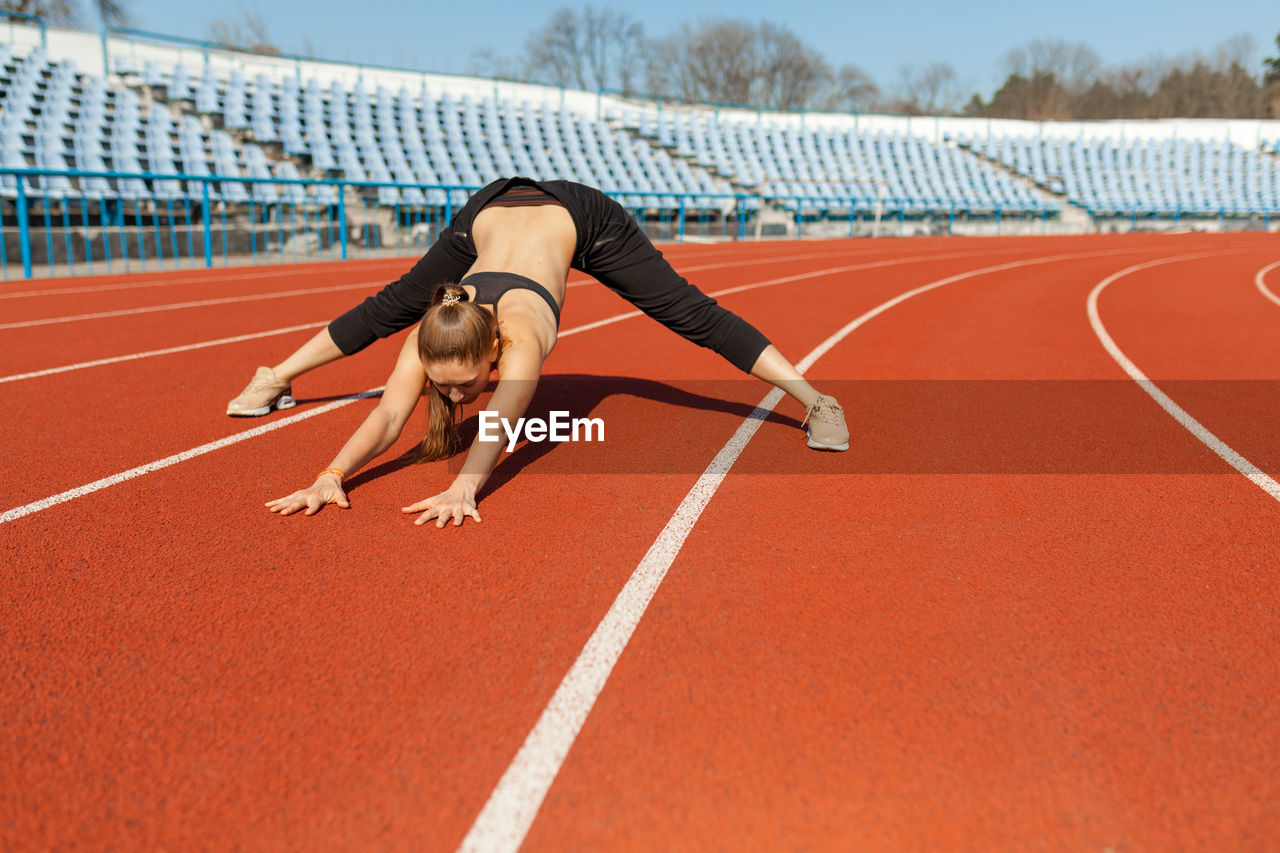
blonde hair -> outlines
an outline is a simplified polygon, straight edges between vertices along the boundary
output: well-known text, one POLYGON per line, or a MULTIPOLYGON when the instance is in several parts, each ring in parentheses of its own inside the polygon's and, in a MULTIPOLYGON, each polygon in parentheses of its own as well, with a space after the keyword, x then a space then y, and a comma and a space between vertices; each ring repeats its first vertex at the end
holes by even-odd
MULTIPOLYGON (((471 364, 489 359, 492 343, 499 337, 496 316, 471 302, 465 290, 459 284, 445 284, 437 287, 419 328, 417 337, 418 355, 424 366, 431 362, 455 362, 471 364)), ((455 454, 458 442, 456 419, 458 405, 428 383, 428 421, 427 432, 422 442, 417 462, 434 461, 455 454)))

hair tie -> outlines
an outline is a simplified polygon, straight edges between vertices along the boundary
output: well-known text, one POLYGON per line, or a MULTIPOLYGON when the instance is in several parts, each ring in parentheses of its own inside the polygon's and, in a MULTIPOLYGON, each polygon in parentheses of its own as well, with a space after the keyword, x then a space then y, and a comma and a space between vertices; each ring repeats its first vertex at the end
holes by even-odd
POLYGON ((454 305, 461 301, 461 297, 455 292, 451 291, 447 291, 443 296, 440 302, 441 305, 446 307, 454 305))

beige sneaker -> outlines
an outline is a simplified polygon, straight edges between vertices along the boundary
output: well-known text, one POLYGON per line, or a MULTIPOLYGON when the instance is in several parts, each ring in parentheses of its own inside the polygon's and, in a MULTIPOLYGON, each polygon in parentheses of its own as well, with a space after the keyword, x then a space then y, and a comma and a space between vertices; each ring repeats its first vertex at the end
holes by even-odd
POLYGON ((841 407, 834 398, 820 395, 809 408, 803 425, 807 424, 808 447, 821 450, 838 451, 847 451, 849 447, 849 434, 841 407))
POLYGON ((291 383, 278 379, 270 367, 259 367, 252 380, 243 392, 228 404, 227 411, 228 416, 250 417, 266 415, 274 408, 282 410, 296 406, 296 401, 291 393, 291 383))

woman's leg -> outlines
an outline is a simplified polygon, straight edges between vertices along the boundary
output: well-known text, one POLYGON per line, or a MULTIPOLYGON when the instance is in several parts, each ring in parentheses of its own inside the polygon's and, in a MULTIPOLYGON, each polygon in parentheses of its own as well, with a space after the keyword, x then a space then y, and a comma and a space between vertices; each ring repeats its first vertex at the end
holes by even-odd
POLYGON ((451 225, 421 259, 404 275, 340 316, 274 367, 260 367, 245 390, 228 404, 227 414, 233 416, 259 416, 295 405, 291 390, 291 381, 313 369, 359 351, 378 339, 409 327, 420 320, 429 304, 430 296, 438 284, 461 279, 474 261, 473 245, 451 225))
POLYGON ((808 410, 821 394, 809 384, 790 362, 785 359, 777 348, 770 344, 760 355, 750 370, 750 374, 777 387, 795 399, 808 410))
POLYGON ((842 409, 835 398, 820 394, 771 343, 761 354, 751 369, 751 375, 770 383, 795 399, 805 407, 808 438, 808 446, 815 449, 842 451, 848 449, 849 435, 842 409))
POLYGON ((610 201, 606 207, 608 221, 603 232, 609 237, 605 257, 594 260, 586 271, 651 317, 687 339, 719 353, 738 368, 777 387, 804 406, 809 429, 809 446, 820 449, 845 450, 848 446, 848 433, 839 404, 832 398, 820 394, 758 329, 724 308, 677 273, 626 212, 617 204, 610 201))
POLYGON ((315 368, 343 357, 344 353, 333 341, 329 329, 324 328, 279 364, 272 367, 259 367, 249 384, 240 394, 228 403, 227 412, 228 416, 247 417, 266 415, 273 409, 292 408, 296 403, 292 395, 291 382, 297 377, 315 368))
POLYGON ((313 369, 346 356, 333 339, 327 326, 283 361, 271 368, 279 379, 288 382, 313 369))
POLYGON ((770 345, 769 340, 752 325, 724 308, 676 272, 625 211, 611 201, 613 210, 606 228, 608 249, 603 258, 588 258, 592 263, 583 269, 658 322, 690 341, 717 352, 745 373, 749 373, 761 355, 770 345))

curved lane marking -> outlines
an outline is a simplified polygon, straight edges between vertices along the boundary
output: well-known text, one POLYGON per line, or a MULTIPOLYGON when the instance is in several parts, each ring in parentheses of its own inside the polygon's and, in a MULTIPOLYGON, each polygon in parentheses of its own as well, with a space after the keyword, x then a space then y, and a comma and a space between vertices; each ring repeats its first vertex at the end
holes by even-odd
POLYGON ((1265 283, 1265 278, 1268 273, 1276 268, 1280 267, 1280 261, 1276 262, 1262 268, 1257 274, 1255 278, 1255 285, 1262 294, 1266 298, 1280 306, 1280 297, 1274 292, 1269 289, 1265 283))
POLYGON ((1280 483, 1262 471, 1229 446, 1178 405, 1141 371, 1120 349, 1108 332, 1101 320, 1098 308, 1098 296, 1113 282, 1134 272, 1170 263, 1215 256, 1220 253, 1197 253, 1166 258, 1134 265, 1121 270, 1104 279, 1093 288, 1087 299, 1087 311, 1092 328, 1107 352, 1128 375, 1163 409, 1217 455, 1273 498, 1280 502, 1280 483))

